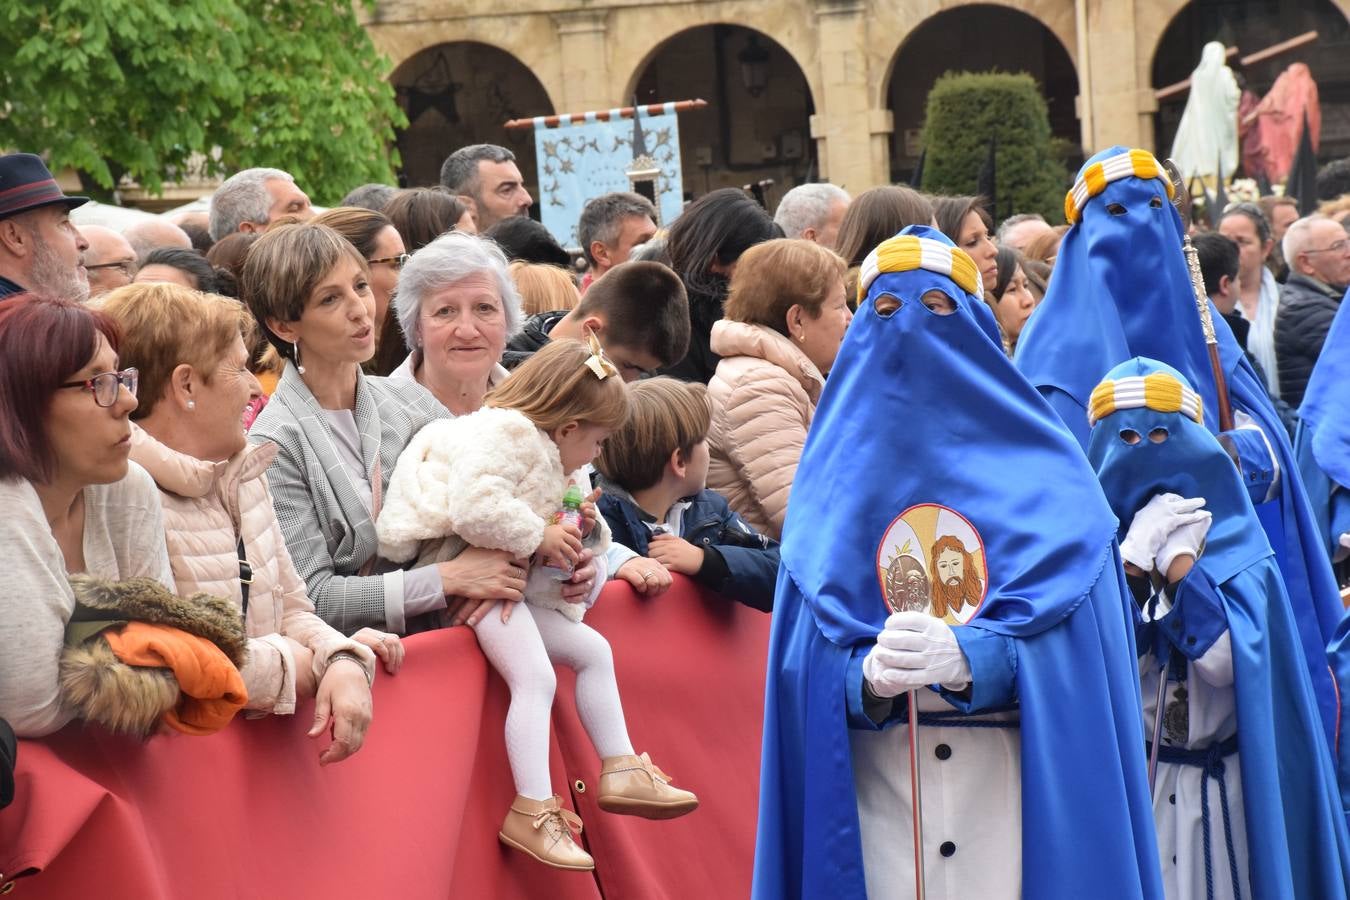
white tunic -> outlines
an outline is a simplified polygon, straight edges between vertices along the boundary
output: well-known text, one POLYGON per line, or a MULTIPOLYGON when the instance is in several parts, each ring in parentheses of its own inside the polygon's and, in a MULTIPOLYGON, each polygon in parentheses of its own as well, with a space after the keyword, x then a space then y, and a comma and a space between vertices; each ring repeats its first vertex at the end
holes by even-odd
MULTIPOLYGON (((1165 894, 1168 900, 1206 900, 1208 896, 1205 873, 1204 830, 1201 797, 1203 770, 1197 766, 1166 763, 1159 761, 1153 795, 1153 805, 1165 894)), ((1186 685, 1169 684, 1165 707, 1180 699, 1180 690, 1184 687, 1188 718, 1187 738, 1179 744, 1169 737, 1165 726, 1162 745, 1187 749, 1205 749, 1236 734, 1237 719, 1234 698, 1231 641, 1226 630, 1205 654, 1187 666, 1186 685)), ((1225 783, 1241 896, 1251 898, 1239 753, 1223 757, 1225 783)), ((1208 787, 1213 898, 1234 897, 1218 778, 1211 778, 1208 787)), ((1161 663, 1149 652, 1140 658, 1145 737, 1152 741, 1161 663)), ((1171 609, 1165 597, 1159 596, 1161 609, 1171 609)))
MULTIPOLYGON (((1021 896, 1021 831, 1020 734, 1019 729, 919 726, 922 816, 927 900, 996 900, 1021 896)), ((897 724, 880 731, 850 730, 851 745, 868 900, 912 900, 915 892, 908 724, 897 724)), ((952 711, 952 707, 938 694, 926 689, 919 692, 920 712, 952 711)), ((1014 712, 974 716, 987 720, 1016 718, 1014 712)), ((906 703, 903 694, 895 702, 906 703)))

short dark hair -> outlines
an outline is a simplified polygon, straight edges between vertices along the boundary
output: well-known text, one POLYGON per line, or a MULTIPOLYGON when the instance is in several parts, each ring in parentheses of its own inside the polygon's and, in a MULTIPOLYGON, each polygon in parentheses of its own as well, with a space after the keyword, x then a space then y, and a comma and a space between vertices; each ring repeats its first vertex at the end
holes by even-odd
POLYGON ((754 245, 784 235, 765 209, 739 189, 725 188, 710 192, 688 206, 670 227, 667 238, 667 249, 674 269, 689 287, 696 289, 707 289, 710 278, 710 267, 715 262, 725 266, 735 262, 745 250, 754 245))
POLYGON ((571 266, 571 256, 558 242, 544 225, 526 216, 512 216, 499 221, 484 233, 501 247, 509 261, 520 261, 566 267, 571 266))
POLYGON ((933 206, 925 196, 906 186, 888 185, 870 189, 858 195, 849 206, 842 220, 836 242, 838 251, 849 267, 860 266, 872 249, 910 225, 930 225, 933 218, 933 206))
POLYGON ((683 359, 688 350, 690 335, 689 307, 685 288, 679 277, 663 264, 652 262, 630 261, 614 267, 593 282, 572 314, 579 319, 594 313, 603 313, 607 323, 606 336, 608 342, 648 353, 667 367, 683 359))
POLYGON ((215 242, 207 228, 195 222, 185 221, 177 225, 190 239, 193 249, 200 253, 204 254, 208 252, 215 242))
POLYGON ((449 155, 442 165, 440 173, 440 184, 455 193, 473 196, 477 194, 479 183, 479 162, 486 161, 497 163, 515 161, 515 154, 507 148, 491 144, 474 144, 459 149, 449 155))
POLYGON ((398 188, 388 185, 377 183, 367 183, 352 189, 340 202, 339 207, 358 207, 378 212, 383 212, 385 207, 399 192, 398 188))
POLYGON ((152 250, 144 256, 140 264, 141 269, 151 265, 161 265, 177 269, 191 276, 196 281, 196 290, 213 294, 217 289, 217 275, 214 268, 199 251, 173 247, 161 247, 152 250))
POLYGON ((46 427, 47 412, 57 388, 90 362, 97 345, 97 335, 101 333, 116 352, 120 343, 120 332, 115 321, 105 313, 84 304, 26 292, 9 298, 0 307, 0 479, 22 479, 42 484, 52 479, 54 462, 46 427))
POLYGON ((621 191, 604 194, 587 201, 579 219, 577 233, 583 254, 588 264, 594 267, 595 261, 590 250, 591 244, 597 240, 608 246, 617 240, 624 220, 631 217, 648 217, 655 223, 656 211, 651 201, 638 193, 621 191))
POLYGON ((1198 258, 1206 295, 1213 295, 1219 288, 1219 282, 1225 274, 1231 279, 1236 278, 1239 271, 1239 248, 1234 241, 1217 232, 1205 232, 1194 236, 1193 242, 1198 258))
POLYGON ((454 228, 468 209, 452 192, 439 188, 412 188, 399 191, 387 204, 383 212, 401 235, 407 253, 412 254, 454 228))

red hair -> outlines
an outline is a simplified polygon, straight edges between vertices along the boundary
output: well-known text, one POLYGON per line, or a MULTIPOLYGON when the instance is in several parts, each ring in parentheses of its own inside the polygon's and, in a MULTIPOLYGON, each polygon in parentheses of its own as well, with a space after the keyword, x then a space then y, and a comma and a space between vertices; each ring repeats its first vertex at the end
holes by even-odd
POLYGON ((54 461, 47 435, 46 420, 52 398, 59 386, 89 364, 97 345, 97 334, 102 334, 116 352, 121 335, 114 321, 104 313, 70 301, 25 292, 0 302, 0 479, 20 478, 41 483, 52 478, 54 461))

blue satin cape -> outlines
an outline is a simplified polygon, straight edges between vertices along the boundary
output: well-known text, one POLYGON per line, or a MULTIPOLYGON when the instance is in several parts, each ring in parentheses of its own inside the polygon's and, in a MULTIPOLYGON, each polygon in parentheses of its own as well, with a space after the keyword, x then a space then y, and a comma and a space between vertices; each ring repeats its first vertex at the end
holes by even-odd
MULTIPOLYGON (((1333 760, 1325 744, 1304 657, 1285 588, 1242 481, 1224 449, 1204 427, 1181 414, 1129 408, 1103 418, 1092 430, 1087 452, 1124 533, 1136 513, 1156 494, 1171 492, 1186 497, 1203 497, 1213 519, 1196 569, 1218 588, 1231 639, 1239 753, 1252 894, 1257 898, 1344 898, 1350 888, 1350 839, 1338 794, 1333 760), (1154 443, 1146 436, 1159 427, 1169 432, 1163 443, 1154 443), (1143 438, 1130 446, 1119 437, 1128 428, 1143 438)), ((1162 371, 1180 377, 1176 370, 1148 359, 1134 359, 1112 370, 1106 377, 1113 379, 1162 371)))
MULTIPOLYGON (((1086 407, 1092 390, 1113 367, 1137 356, 1158 360, 1179 371, 1205 401, 1205 426, 1218 433, 1217 393, 1182 246, 1183 225, 1160 180, 1131 177, 1112 182, 1086 204, 1080 221, 1064 235, 1046 296, 1029 319, 1016 347, 1015 364, 1055 409, 1084 447, 1088 439, 1086 407)), ((1344 611, 1290 441, 1266 390, 1212 302, 1210 306, 1232 407, 1251 416, 1269 441, 1283 473, 1278 498, 1256 508, 1286 584, 1328 743, 1333 743, 1341 705, 1324 654, 1344 611)), ((1084 167, 1126 149, 1115 146, 1089 159, 1084 167)))
MULTIPOLYGON (((1162 897, 1145 764, 1135 646, 1115 540, 1116 522, 1083 455, 1047 405, 1004 357, 991 312, 943 275, 923 270, 879 275, 854 319, 829 378, 797 470, 785 531, 770 649, 754 898, 862 898, 865 886, 847 721, 847 672, 871 647, 888 614, 875 565, 881 539, 900 511, 929 501, 962 513, 983 539, 989 591, 976 617, 956 631, 979 629, 1009 638, 1015 653, 1015 691, 1020 707, 1024 896, 1047 900, 1162 897), (958 307, 952 315, 939 316, 920 302, 930 289, 946 293, 958 307), (895 294, 904 305, 888 319, 878 315, 873 302, 879 293, 895 294)), ((913 226, 902 232, 951 243, 934 229, 913 226)))

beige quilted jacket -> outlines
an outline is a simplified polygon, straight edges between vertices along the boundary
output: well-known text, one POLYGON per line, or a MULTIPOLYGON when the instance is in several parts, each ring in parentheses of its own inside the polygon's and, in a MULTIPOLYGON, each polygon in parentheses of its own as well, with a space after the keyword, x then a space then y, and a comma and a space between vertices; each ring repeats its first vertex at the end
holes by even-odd
POLYGON ((761 533, 780 539, 793 477, 825 379, 813 363, 786 337, 766 327, 723 319, 714 324, 711 335, 712 350, 722 357, 708 386, 713 409, 709 439, 710 459, 708 487, 723 495, 736 512, 761 533))
POLYGON ((184 596, 199 591, 226 598, 243 608, 237 538, 243 536, 246 557, 253 571, 245 630, 250 638, 248 659, 242 671, 249 697, 247 709, 278 714, 293 714, 296 703, 295 663, 291 641, 311 650, 316 684, 326 670, 330 656, 341 649, 359 655, 370 676, 375 660, 371 650, 342 635, 319 618, 293 565, 278 525, 264 473, 278 451, 273 444, 250 445, 226 462, 211 463, 174 451, 134 425, 131 458, 148 471, 160 489, 169 557, 177 591, 184 596))

